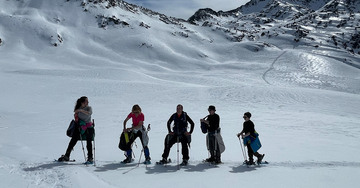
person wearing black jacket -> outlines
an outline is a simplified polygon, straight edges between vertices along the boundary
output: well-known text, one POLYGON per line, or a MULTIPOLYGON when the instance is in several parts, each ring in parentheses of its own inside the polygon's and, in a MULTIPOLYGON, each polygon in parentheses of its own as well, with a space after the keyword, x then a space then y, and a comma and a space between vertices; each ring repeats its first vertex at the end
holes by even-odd
POLYGON ((208 149, 210 153, 210 158, 209 158, 204 161, 217 164, 221 164, 221 154, 219 145, 216 137, 218 132, 220 134, 220 130, 219 126, 220 122, 220 118, 218 114, 215 113, 216 109, 214 105, 210 105, 208 109, 209 113, 210 114, 203 119, 200 119, 200 122, 204 122, 207 126, 207 130, 208 134, 207 137, 207 141, 208 149))
MULTIPOLYGON (((256 132, 254 127, 255 127, 254 123, 250 120, 251 116, 251 113, 249 112, 245 112, 247 113, 244 113, 243 117, 245 121, 243 124, 243 130, 239 133, 236 135, 239 137, 241 136, 243 140, 246 137, 258 138, 258 134, 256 132)), ((248 151, 249 160, 247 163, 251 165, 254 164, 253 156, 255 155, 257 158, 258 160, 256 161, 260 164, 265 154, 261 154, 256 151, 257 152, 254 152, 250 145, 250 143, 246 143, 248 151)))
POLYGON ((167 163, 167 159, 170 152, 171 147, 176 143, 180 142, 182 146, 182 149, 183 161, 180 165, 187 165, 188 163, 189 157, 189 153, 188 144, 190 144, 191 140, 191 135, 194 129, 194 123, 187 113, 183 111, 183 107, 181 104, 177 105, 176 113, 172 114, 169 119, 167 123, 168 134, 165 139, 164 143, 164 151, 162 155, 163 159, 158 162, 158 163, 163 164, 167 163), (188 124, 189 122, 191 126, 190 128, 190 132, 188 132, 187 127, 188 129, 188 124), (174 125, 171 130, 171 123, 174 122, 174 125))

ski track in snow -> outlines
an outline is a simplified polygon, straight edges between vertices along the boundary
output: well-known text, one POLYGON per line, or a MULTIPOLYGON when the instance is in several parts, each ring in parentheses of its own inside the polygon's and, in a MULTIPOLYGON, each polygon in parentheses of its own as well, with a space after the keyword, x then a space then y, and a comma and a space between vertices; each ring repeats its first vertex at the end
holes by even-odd
MULTIPOLYGON (((92 164, 87 166, 79 162, 70 162, 66 163, 54 162, 47 162, 45 163, 29 163, 31 164, 24 163, 20 164, 19 168, 23 172, 15 172, 25 177, 31 181, 31 185, 38 187, 73 187, 72 183, 76 183, 85 184, 84 187, 101 187, 110 187, 110 184, 105 182, 100 178, 95 175, 90 171, 95 168, 92 164), (82 181, 84 176, 90 179, 85 182, 82 181)), ((15 166, 14 169, 18 169, 15 166)))
POLYGON ((285 51, 283 52, 277 57, 276 58, 272 63, 270 66, 270 68, 264 72, 264 74, 262 76, 263 80, 269 85, 273 85, 266 79, 266 76, 270 71, 274 69, 274 66, 275 64, 281 56, 282 56, 288 51, 285 51))

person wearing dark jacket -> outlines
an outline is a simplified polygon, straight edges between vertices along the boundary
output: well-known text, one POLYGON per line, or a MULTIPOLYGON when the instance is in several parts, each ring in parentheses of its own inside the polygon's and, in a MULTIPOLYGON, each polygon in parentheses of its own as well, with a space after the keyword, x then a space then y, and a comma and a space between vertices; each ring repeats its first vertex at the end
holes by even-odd
MULTIPOLYGON (((242 139, 243 139, 247 137, 256 138, 258 137, 258 134, 256 132, 254 127, 255 127, 254 123, 250 120, 251 116, 251 113, 249 112, 245 112, 243 116, 244 120, 245 120, 243 124, 243 130, 239 133, 237 135, 239 138, 241 135, 242 139)), ((246 162, 251 165, 254 164, 253 156, 255 155, 256 156, 258 160, 257 159, 258 164, 260 164, 265 154, 261 154, 256 151, 257 152, 254 152, 250 145, 250 143, 246 143, 246 144, 248 151, 249 161, 246 162)))
POLYGON ((217 164, 221 164, 221 154, 219 145, 216 137, 219 132, 220 134, 220 126, 219 128, 220 123, 220 119, 219 115, 215 113, 216 109, 215 106, 210 105, 208 109, 209 113, 210 114, 203 119, 200 119, 200 122, 206 123, 207 127, 207 143, 208 149, 210 153, 210 158, 209 158, 204 161, 217 164))
POLYGON ((177 105, 176 113, 172 114, 169 119, 167 123, 168 134, 165 139, 164 143, 164 151, 162 155, 163 159, 159 161, 160 164, 164 164, 167 163, 171 147, 176 143, 180 142, 182 146, 182 149, 183 161, 180 165, 187 165, 188 163, 189 157, 189 153, 188 144, 190 144, 191 140, 191 135, 194 129, 194 123, 187 113, 183 111, 183 107, 181 104, 177 105), (187 127, 188 129, 188 124, 189 122, 191 126, 190 128, 190 132, 188 132, 187 127), (174 125, 171 129, 171 123, 174 122, 174 125))

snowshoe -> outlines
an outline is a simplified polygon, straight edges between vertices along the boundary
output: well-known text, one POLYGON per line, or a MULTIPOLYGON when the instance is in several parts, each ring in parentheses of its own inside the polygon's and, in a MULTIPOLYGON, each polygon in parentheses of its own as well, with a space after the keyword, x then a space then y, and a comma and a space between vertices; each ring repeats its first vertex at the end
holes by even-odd
POLYGON ((123 164, 131 163, 133 160, 132 158, 127 158, 124 160, 120 162, 123 164))
POLYGON ((263 157, 264 159, 265 154, 262 155, 261 154, 259 158, 258 156, 257 163, 257 164, 261 164, 262 162, 263 157))
POLYGON ((211 163, 215 161, 215 159, 210 157, 211 158, 208 158, 202 161, 205 162, 211 163))
POLYGON ((65 155, 63 155, 56 161, 61 162, 65 162, 70 161, 69 157, 65 155))
POLYGON ((255 162, 253 161, 246 161, 248 160, 244 161, 244 164, 249 166, 250 165, 255 165, 255 162))
POLYGON ((151 164, 151 159, 149 158, 147 159, 142 163, 146 165, 151 164))
POLYGON ((93 164, 95 163, 93 161, 87 161, 84 163, 82 163, 86 165, 93 164))
POLYGON ((222 164, 221 160, 214 160, 214 161, 210 163, 214 165, 222 164))
POLYGON ((59 161, 58 159, 54 159, 54 162, 62 163, 75 162, 77 161, 75 159, 71 159, 68 161, 59 161))
POLYGON ((162 165, 166 164, 171 163, 171 159, 170 158, 168 159, 163 159, 157 162, 156 163, 156 164, 161 165, 162 165))
POLYGON ((188 160, 183 160, 181 164, 180 165, 180 166, 184 166, 188 165, 188 160))
POLYGON ((84 163, 82 163, 86 165, 93 164, 94 164, 94 162, 92 158, 90 158, 84 163))
POLYGON ((261 161, 262 162, 257 164, 259 165, 266 164, 270 164, 269 163, 268 161, 261 161))

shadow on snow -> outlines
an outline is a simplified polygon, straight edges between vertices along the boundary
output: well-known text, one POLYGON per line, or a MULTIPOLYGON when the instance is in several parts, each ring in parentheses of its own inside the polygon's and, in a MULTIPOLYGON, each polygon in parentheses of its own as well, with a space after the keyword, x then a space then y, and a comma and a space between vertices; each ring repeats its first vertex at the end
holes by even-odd
MULTIPOLYGON (((254 171, 265 167, 278 168, 276 167, 297 168, 306 168, 310 169, 317 168, 341 168, 345 167, 354 168, 360 168, 360 162, 333 161, 323 162, 316 161, 298 162, 287 161, 285 162, 272 162, 269 164, 262 165, 248 166, 240 164, 236 164, 226 163, 218 165, 213 165, 206 163, 195 163, 180 167, 180 171, 191 172, 204 172, 208 170, 221 168, 225 167, 231 168, 230 173, 241 173, 254 171)), ((124 174, 138 168, 145 168, 145 174, 151 174, 172 173, 178 171, 178 166, 176 163, 172 163, 165 165, 155 165, 157 164, 146 165, 142 164, 138 165, 138 163, 123 164, 119 162, 104 162, 105 164, 98 166, 96 166, 94 172, 101 172, 112 171, 120 169, 124 174)), ((84 164, 77 162, 49 162, 51 163, 42 164, 31 166, 24 167, 23 170, 27 172, 41 171, 42 170, 73 166, 85 166, 84 164)))

